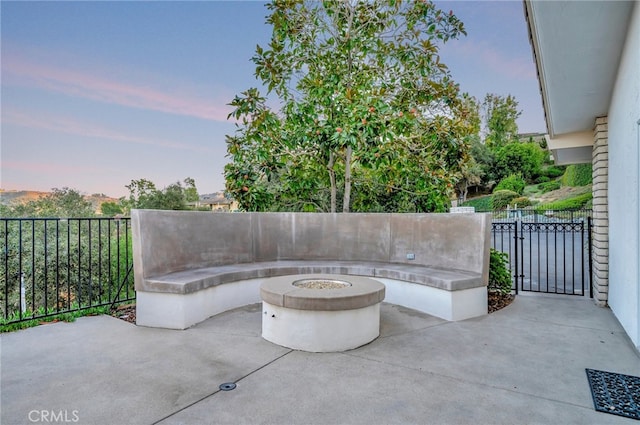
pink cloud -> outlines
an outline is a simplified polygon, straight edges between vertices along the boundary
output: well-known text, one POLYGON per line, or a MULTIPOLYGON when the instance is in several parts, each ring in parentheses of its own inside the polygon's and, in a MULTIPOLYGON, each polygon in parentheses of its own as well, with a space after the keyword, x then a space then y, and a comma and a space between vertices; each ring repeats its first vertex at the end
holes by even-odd
POLYGON ((498 74, 506 75, 511 78, 524 79, 536 79, 535 66, 531 57, 508 57, 497 49, 485 42, 479 43, 464 39, 452 42, 447 45, 447 49, 460 56, 464 56, 467 60, 471 59, 480 62, 494 71, 498 74))
POLYGON ((226 105, 224 101, 210 99, 194 93, 185 87, 175 87, 171 89, 151 87, 147 82, 133 83, 102 76, 92 72, 77 70, 70 66, 55 65, 47 63, 39 63, 23 57, 18 54, 7 54, 2 63, 3 84, 26 86, 64 94, 70 96, 129 107, 156 111, 214 121, 226 121, 231 108, 226 105))
POLYGON ((164 140, 156 138, 149 138, 121 133, 92 123, 81 122, 71 118, 62 116, 44 116, 40 114, 29 114, 24 112, 8 109, 4 109, 2 116, 2 121, 3 125, 11 124, 24 127, 41 129, 88 137, 132 143, 157 146, 167 148, 200 152, 211 152, 211 148, 188 145, 169 140, 164 140))

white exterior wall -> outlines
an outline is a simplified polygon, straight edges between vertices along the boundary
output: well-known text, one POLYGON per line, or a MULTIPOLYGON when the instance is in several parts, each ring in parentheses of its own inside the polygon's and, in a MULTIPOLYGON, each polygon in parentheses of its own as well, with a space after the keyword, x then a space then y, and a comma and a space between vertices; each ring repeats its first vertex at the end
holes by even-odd
POLYGON ((632 15, 608 115, 609 161, 609 183, 608 187, 609 199, 609 305, 636 347, 640 347, 640 211, 639 205, 640 191, 640 154, 639 150, 640 136, 640 72, 640 4, 636 3, 632 15))

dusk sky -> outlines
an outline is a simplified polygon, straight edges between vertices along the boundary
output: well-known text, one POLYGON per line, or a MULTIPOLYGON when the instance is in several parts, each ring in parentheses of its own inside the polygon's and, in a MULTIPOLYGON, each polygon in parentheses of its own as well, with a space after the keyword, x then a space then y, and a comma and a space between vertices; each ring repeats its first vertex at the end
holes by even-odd
MULTIPOLYGON (((234 124, 225 119, 231 110, 227 105, 237 93, 258 85, 251 59, 257 44, 267 46, 271 29, 264 22, 267 11, 263 2, 234 1, 168 2, 0 2, 1 26, 1 102, 0 189, 45 191, 66 186, 87 194, 101 193, 118 198, 129 193, 125 187, 133 179, 146 178, 161 188, 192 176, 201 194, 224 190, 225 135, 234 133, 234 124)), ((441 55, 461 89, 482 100, 486 93, 515 96, 523 113, 518 122, 520 132, 545 132, 541 100, 521 1, 485 2, 436 2, 445 11, 452 9, 464 23, 469 36, 448 43, 441 48, 441 55)))

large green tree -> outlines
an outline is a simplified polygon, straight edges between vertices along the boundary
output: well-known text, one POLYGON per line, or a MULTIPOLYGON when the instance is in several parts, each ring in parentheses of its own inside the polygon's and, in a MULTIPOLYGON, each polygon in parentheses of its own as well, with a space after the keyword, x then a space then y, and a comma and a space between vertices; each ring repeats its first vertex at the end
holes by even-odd
POLYGON ((474 129, 468 119, 469 107, 438 56, 439 45, 464 33, 463 23, 452 13, 439 10, 429 1, 374 0, 370 1, 308 1, 276 0, 269 4, 267 21, 273 28, 271 41, 267 47, 258 46, 253 60, 258 78, 280 107, 275 111, 259 90, 252 88, 235 97, 231 104, 236 109, 229 115, 237 121, 237 132, 227 138, 227 149, 232 161, 225 167, 226 189, 246 211, 277 209, 320 211, 381 210, 424 211, 443 210, 469 156, 466 138, 474 129))
POLYGON ((516 140, 518 133, 517 120, 522 112, 518 107, 518 103, 514 96, 511 95, 503 96, 495 94, 487 94, 484 99, 483 106, 485 113, 485 144, 492 149, 496 149, 516 140))

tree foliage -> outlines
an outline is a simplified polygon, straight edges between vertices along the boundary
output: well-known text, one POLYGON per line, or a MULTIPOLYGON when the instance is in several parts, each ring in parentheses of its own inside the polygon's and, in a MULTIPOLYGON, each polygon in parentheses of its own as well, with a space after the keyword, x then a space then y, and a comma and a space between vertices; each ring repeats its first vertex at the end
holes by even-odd
POLYGON ((151 181, 143 178, 144 179, 132 180, 130 184, 125 186, 130 192, 128 199, 123 199, 121 203, 125 210, 129 211, 134 208, 139 209, 183 210, 188 209, 188 202, 193 202, 199 198, 194 179, 187 177, 184 181, 185 187, 179 181, 169 185, 161 190, 157 189, 155 184, 151 181))
POLYGON ((474 150, 477 150, 479 145, 483 146, 480 139, 479 132, 481 119, 480 114, 480 106, 474 98, 468 98, 468 121, 471 126, 472 131, 468 139, 470 148, 470 155, 467 161, 462 164, 458 180, 455 187, 459 199, 465 202, 468 194, 469 187, 480 185, 484 177, 487 173, 482 164, 474 155, 474 150))
POLYGON ((518 103, 513 95, 508 95, 505 97, 495 94, 486 94, 483 104, 485 112, 485 124, 486 130, 485 143, 490 148, 499 148, 516 140, 518 133, 517 120, 523 111, 518 111, 518 103))
POLYGON ((230 104, 236 109, 229 115, 238 122, 235 134, 227 137, 227 152, 232 161, 225 167, 226 189, 245 210, 337 211, 341 207, 342 211, 431 211, 444 209, 453 187, 469 158, 466 137, 474 131, 472 101, 460 94, 438 54, 439 45, 464 33, 463 23, 451 12, 443 12, 427 1, 409 2, 383 0, 326 2, 276 0, 268 5, 270 13, 266 21, 274 28, 268 47, 257 46, 253 61, 256 66, 256 77, 279 102, 280 110, 273 110, 258 89, 252 88, 235 97, 230 104))
MULTIPOLYGON (((476 139, 471 148, 471 154, 478 168, 480 180, 477 184, 490 192, 502 179, 512 174, 520 173, 528 181, 532 172, 528 170, 523 171, 518 168, 522 165, 535 169, 538 173, 544 159, 543 157, 538 165, 526 164, 521 155, 521 149, 515 144, 537 145, 537 143, 521 143, 518 139, 518 133, 517 120, 521 113, 518 109, 518 103, 514 96, 510 95, 504 96, 496 94, 487 94, 482 104, 482 120, 484 124, 484 140, 476 139)), ((535 158, 536 164, 539 158, 536 154, 535 158)))
POLYGON ((8 217, 32 217, 49 218, 62 217, 66 218, 89 217, 96 215, 93 206, 79 191, 66 187, 62 188, 53 188, 51 193, 37 199, 26 202, 3 207, 2 211, 2 215, 8 217))
POLYGON ((471 145, 471 156, 477 164, 479 169, 480 180, 479 185, 487 189, 493 188, 497 182, 495 171, 495 152, 488 147, 480 138, 475 138, 471 145))
POLYGON ((523 191, 525 187, 526 183, 522 177, 518 174, 511 174, 501 180, 495 188, 494 191, 505 190, 509 190, 517 193, 522 195, 523 191))
POLYGON ((495 156, 494 171, 496 179, 500 180, 512 174, 520 174, 526 181, 533 182, 541 173, 541 168, 544 161, 545 154, 537 143, 524 143, 515 141, 498 148, 495 152, 495 156))
POLYGON ((480 164, 472 157, 471 158, 462 169, 460 178, 456 185, 456 190, 459 195, 458 198, 465 202, 468 194, 469 187, 476 186, 481 183, 484 172, 480 164))
POLYGON ((115 202, 105 202, 101 204, 100 209, 103 216, 109 217, 113 217, 117 215, 120 215, 124 213, 124 210, 121 205, 115 202))
MULTIPOLYGON (((190 208, 189 204, 199 200, 199 196, 194 179, 187 177, 182 183, 178 181, 159 191, 152 181, 145 179, 131 180, 131 184, 124 186, 130 191, 129 198, 121 198, 118 203, 114 202, 103 202, 100 206, 101 215, 107 217, 123 214, 128 214, 132 208, 151 209, 184 210, 190 208)), ((96 216, 96 212, 92 203, 76 189, 65 187, 61 189, 53 188, 51 193, 31 201, 6 205, 0 203, 0 217, 9 217, 64 218, 83 218, 96 216)))

